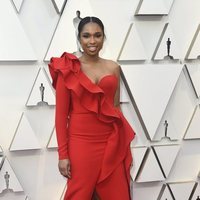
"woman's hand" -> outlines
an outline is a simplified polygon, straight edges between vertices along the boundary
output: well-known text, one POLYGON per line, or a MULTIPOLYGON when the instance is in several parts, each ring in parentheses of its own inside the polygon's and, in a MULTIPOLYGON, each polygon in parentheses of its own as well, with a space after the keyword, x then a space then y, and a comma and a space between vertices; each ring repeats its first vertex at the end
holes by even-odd
POLYGON ((58 167, 61 174, 65 177, 70 179, 71 177, 71 171, 70 160, 68 159, 62 159, 64 160, 59 160, 58 167))

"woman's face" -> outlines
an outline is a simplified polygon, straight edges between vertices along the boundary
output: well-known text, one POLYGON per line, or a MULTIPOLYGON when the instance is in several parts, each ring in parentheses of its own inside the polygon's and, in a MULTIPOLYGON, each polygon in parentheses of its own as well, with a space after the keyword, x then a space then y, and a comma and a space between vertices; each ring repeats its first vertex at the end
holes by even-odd
POLYGON ((85 54, 92 56, 97 55, 102 48, 104 40, 104 34, 101 28, 97 23, 91 22, 86 24, 85 24, 80 34, 80 43, 85 54))

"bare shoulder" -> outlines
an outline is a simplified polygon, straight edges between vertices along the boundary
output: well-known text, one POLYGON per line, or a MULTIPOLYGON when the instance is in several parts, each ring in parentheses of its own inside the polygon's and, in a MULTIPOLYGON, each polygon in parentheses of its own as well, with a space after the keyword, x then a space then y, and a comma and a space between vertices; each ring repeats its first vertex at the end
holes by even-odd
POLYGON ((118 75, 120 71, 120 67, 118 63, 112 60, 109 60, 105 59, 106 66, 109 70, 110 72, 118 75))

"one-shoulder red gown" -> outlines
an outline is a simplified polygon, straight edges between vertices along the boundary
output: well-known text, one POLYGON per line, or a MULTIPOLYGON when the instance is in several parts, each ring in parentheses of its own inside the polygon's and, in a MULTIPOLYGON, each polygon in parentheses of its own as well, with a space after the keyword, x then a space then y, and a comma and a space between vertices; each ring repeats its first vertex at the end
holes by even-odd
POLYGON ((91 200, 94 189, 99 195, 101 200, 130 200, 130 193, 129 189, 130 177, 130 167, 132 160, 130 149, 130 143, 136 134, 118 108, 114 107, 114 97, 117 87, 119 81, 115 75, 105 75, 96 85, 81 71, 79 59, 75 55, 64 52, 61 57, 52 57, 49 65, 50 73, 53 80, 53 86, 56 90, 56 121, 55 119, 58 148, 59 159, 64 159, 69 158, 71 162, 71 170, 72 178, 68 179, 67 190, 65 196, 65 200, 91 200))

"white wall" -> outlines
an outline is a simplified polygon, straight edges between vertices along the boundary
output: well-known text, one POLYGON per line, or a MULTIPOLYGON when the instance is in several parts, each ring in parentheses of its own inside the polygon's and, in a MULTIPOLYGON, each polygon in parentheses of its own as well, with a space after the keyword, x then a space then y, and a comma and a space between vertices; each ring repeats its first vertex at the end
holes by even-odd
MULTIPOLYGON (((171 169, 168 177, 163 179, 161 171, 159 177, 155 170, 160 169, 156 159, 152 161, 151 156, 146 155, 147 167, 143 161, 143 166, 132 186, 133 199, 142 200, 153 200, 157 199, 160 193, 162 185, 168 183, 172 185, 174 196, 182 184, 186 188, 182 192, 182 199, 188 199, 187 196, 192 191, 191 186, 184 183, 190 181, 199 183, 198 175, 200 168, 200 156, 199 139, 193 140, 182 140, 191 119, 195 108, 199 101, 195 94, 184 64, 191 68, 197 66, 196 70, 191 71, 190 76, 196 79, 195 85, 200 84, 197 74, 199 75, 199 60, 195 60, 189 61, 184 59, 197 28, 200 21, 200 0, 195 0, 191 1, 185 0, 175 0, 168 16, 134 16, 135 10, 140 0, 89 0, 92 11, 95 15, 101 18, 105 25, 107 38, 106 44, 109 51, 108 55, 116 61, 126 36, 130 24, 133 23, 137 30, 139 36, 144 47, 147 57, 146 61, 119 61, 125 73, 127 67, 132 67, 132 72, 141 66, 158 66, 169 65, 170 68, 176 65, 182 65, 183 69, 179 77, 177 74, 177 83, 171 96, 162 96, 155 94, 154 98, 170 98, 168 104, 162 107, 164 113, 160 113, 156 109, 157 105, 152 105, 155 109, 147 119, 149 124, 153 121, 155 116, 161 115, 160 120, 154 126, 156 127, 155 138, 159 138, 162 134, 164 130, 163 125, 164 120, 167 119, 169 123, 169 129, 172 136, 178 138, 178 140, 172 141, 152 141, 148 140, 148 133, 144 130, 140 120, 132 106, 131 99, 129 104, 125 103, 122 106, 124 113, 137 133, 137 137, 133 143, 131 148, 142 148, 151 147, 157 145, 165 146, 174 144, 179 145, 180 149, 175 160, 171 162, 170 157, 175 151, 169 149, 163 156, 170 162, 165 166, 171 169), (169 23, 170 28, 173 32, 173 37, 180 51, 180 60, 174 62, 162 61, 152 61, 151 58, 156 46, 163 27, 165 23, 169 23), (175 183, 179 183, 177 187, 175 183)), ((19 29, 15 28, 11 34, 0 34, 1 41, 5 42, 1 45, 0 50, 4 49, 9 52, 10 45, 16 50, 17 54, 13 51, 6 57, 0 56, 0 101, 0 145, 3 150, 3 154, 9 161, 24 191, 25 192, 0 191, 0 198, 3 200, 11 200, 25 199, 27 195, 29 200, 57 200, 61 197, 66 181, 60 175, 57 168, 57 153, 55 149, 47 149, 46 147, 52 132, 54 124, 54 106, 42 107, 27 107, 25 106, 40 67, 47 69, 47 64, 44 60, 47 54, 52 41, 60 43, 65 43, 64 35, 59 41, 52 38, 56 29, 60 16, 56 11, 51 0, 24 0, 20 12, 17 13, 13 4, 14 1, 9 0, 0 2, 0 9, 8 8, 8 2, 11 3, 12 15, 1 14, 0 27, 6 27, 9 16, 14 16, 19 22, 25 33, 28 40, 22 39, 16 36, 19 29), (8 151, 16 130, 22 112, 24 112, 41 146, 40 150, 34 150, 8 151), (9 44, 9 37, 14 37, 16 41, 19 40, 21 45, 9 44), (25 52, 28 45, 30 54, 25 52), (24 41, 28 42, 26 46, 22 45, 24 41), (27 55, 32 57, 27 59, 27 55)), ((127 81, 129 85, 134 83, 137 86, 132 85, 133 91, 136 87, 138 93, 148 101, 148 96, 151 96, 151 89, 144 91, 139 91, 140 85, 147 84, 141 75, 136 82, 127 77, 127 81)), ((68 29, 60 21, 60 25, 57 29, 63 30, 68 29)), ((164 194, 169 200, 170 198, 165 187, 164 194)), ((162 81, 158 75, 154 84, 162 81)), ((200 132, 200 125, 196 123, 196 130, 200 132)), ((140 158, 134 161, 140 166, 140 158)), ((71 1, 68 0, 65 9, 69 6, 71 1)), ((193 199, 200 194, 197 190, 193 199)), ((55 54, 60 50, 52 49, 55 54)), ((135 102, 139 108, 140 102, 135 102)), ((63 17, 67 15, 64 10, 63 17)), ((0 183, 5 181, 2 177, 0 183)), ((152 1, 156 4, 157 0, 152 1)), ((145 112, 150 111, 146 108, 145 112)), ((150 155, 154 152, 150 151, 150 155)), ((160 199, 164 199, 163 195, 160 199)))

